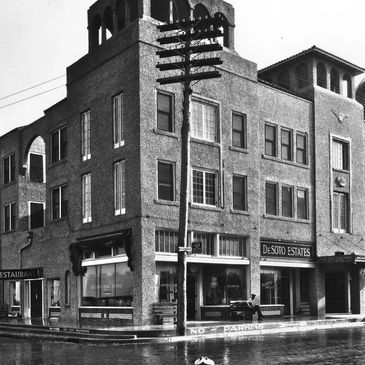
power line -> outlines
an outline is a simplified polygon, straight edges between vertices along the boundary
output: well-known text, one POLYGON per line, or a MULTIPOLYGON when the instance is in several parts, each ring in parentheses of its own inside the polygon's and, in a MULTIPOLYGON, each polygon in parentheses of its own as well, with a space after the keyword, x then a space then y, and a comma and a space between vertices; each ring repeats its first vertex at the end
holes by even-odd
POLYGON ((21 93, 32 89, 45 84, 53 81, 64 77, 65 75, 65 74, 48 80, 46 81, 21 90, 5 96, 0 98, 0 100, 3 100, 21 93))
POLYGON ((22 99, 19 100, 12 103, 10 103, 0 107, 0 109, 2 109, 10 106, 27 100, 43 94, 45 94, 49 92, 53 91, 60 88, 65 87, 65 85, 61 85, 56 87, 45 91, 37 94, 35 94, 29 97, 22 99))

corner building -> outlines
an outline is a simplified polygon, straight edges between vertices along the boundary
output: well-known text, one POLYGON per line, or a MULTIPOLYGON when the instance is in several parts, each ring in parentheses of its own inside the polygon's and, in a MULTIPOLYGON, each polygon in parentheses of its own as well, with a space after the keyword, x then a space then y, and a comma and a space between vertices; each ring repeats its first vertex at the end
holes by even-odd
POLYGON ((12 315, 80 320, 100 320, 139 325, 154 323, 153 303, 177 301, 177 242, 180 184, 180 152, 183 96, 181 85, 160 86, 155 80, 162 76, 156 68, 159 33, 156 26, 162 22, 187 18, 192 10, 195 17, 224 15, 222 65, 217 68, 223 76, 218 80, 206 80, 195 85, 191 101, 191 175, 189 215, 189 244, 202 241, 202 253, 189 255, 187 261, 188 320, 227 320, 229 301, 247 298, 251 292, 258 293, 265 314, 306 315, 324 315, 328 313, 365 313, 364 169, 361 157, 364 153, 364 119, 365 85, 357 79, 365 70, 315 46, 258 72, 255 64, 240 57, 234 49, 234 8, 224 1, 179 1, 143 0, 133 1, 99 0, 88 9, 89 53, 67 68, 67 97, 48 109, 43 117, 31 124, 9 132, 0 138, 2 182, 1 189, 1 243, 0 300, 7 304, 12 315))

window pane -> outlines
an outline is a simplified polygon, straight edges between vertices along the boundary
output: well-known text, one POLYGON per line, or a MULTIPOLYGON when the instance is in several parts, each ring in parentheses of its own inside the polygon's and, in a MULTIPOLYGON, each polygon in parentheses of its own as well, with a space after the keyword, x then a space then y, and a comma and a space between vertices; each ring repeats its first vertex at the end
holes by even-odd
POLYGON ((292 217, 292 188, 290 187, 283 186, 282 189, 282 215, 286 217, 292 217))
POLYGON ((302 219, 308 219, 307 208, 307 192, 304 190, 299 190, 298 188, 297 193, 297 218, 302 219))
POLYGON ((276 156, 276 128, 273 126, 269 125, 265 125, 265 154, 271 156, 276 156))
POLYGON ((173 187, 174 189, 173 178, 173 164, 159 162, 158 165, 158 199, 173 201, 174 199, 174 194, 173 187))
POLYGON ((57 188, 52 190, 52 201, 53 207, 52 214, 52 219, 56 219, 60 218, 60 192, 59 188, 57 188))
POLYGON ((232 116, 232 145, 236 147, 243 148, 245 148, 245 120, 243 115, 235 114, 235 112, 232 116))
POLYGON ((60 131, 60 158, 61 160, 65 158, 66 158, 67 154, 67 130, 66 128, 62 128, 60 131))
POLYGON ((52 133, 51 138, 51 146, 52 144, 51 153, 51 158, 52 162, 55 162, 59 161, 60 157, 59 152, 59 131, 55 131, 57 132, 52 133))
POLYGON ((90 157, 90 111, 86 111, 88 112, 83 113, 81 117, 82 131, 82 156, 83 160, 89 159, 90 157))
POLYGON ((113 98, 113 122, 114 142, 114 146, 117 147, 121 146, 124 139, 123 113, 123 95, 121 94, 113 98))
POLYGON ((193 100, 192 105, 191 131, 192 137, 198 138, 210 141, 217 142, 218 140, 218 114, 217 107, 212 105, 204 104, 193 100))
POLYGON ((201 171, 193 170, 193 202, 196 203, 203 204, 204 202, 204 187, 203 172, 201 171))
POLYGON ((30 203, 30 229, 34 229, 36 228, 43 227, 44 223, 44 207, 42 203, 30 203))
POLYGON ((166 131, 172 132, 172 97, 173 96, 160 93, 158 93, 157 96, 157 128, 166 131))
POLYGON ((292 150, 291 143, 291 131, 285 130, 281 130, 281 158, 287 160, 291 160, 291 148, 292 150))
POLYGON ((43 172, 43 156, 41 155, 31 153, 29 157, 30 167, 30 176, 29 174, 30 181, 42 183, 44 181, 43 172))
POLYGON ((216 186, 215 188, 216 183, 216 179, 215 174, 209 173, 205 173, 205 204, 210 205, 216 205, 216 186))
POLYGON ((277 200, 276 202, 277 197, 276 188, 276 184, 268 183, 266 183, 266 214, 275 215, 277 215, 277 200))
POLYGON ((246 179, 243 177, 234 176, 233 179, 233 209, 236 210, 246 210, 246 192, 245 183, 246 179))
POLYGON ((124 214, 125 212, 125 161, 120 161, 114 165, 114 202, 115 214, 124 214))
POLYGON ((82 197, 83 201, 82 206, 82 211, 83 221, 84 223, 89 222, 91 222, 91 174, 87 174, 82 176, 82 185, 83 183, 82 190, 82 197))
POLYGON ((348 170, 349 166, 349 147, 348 143, 340 141, 333 140, 332 147, 332 162, 333 168, 337 169, 348 170))

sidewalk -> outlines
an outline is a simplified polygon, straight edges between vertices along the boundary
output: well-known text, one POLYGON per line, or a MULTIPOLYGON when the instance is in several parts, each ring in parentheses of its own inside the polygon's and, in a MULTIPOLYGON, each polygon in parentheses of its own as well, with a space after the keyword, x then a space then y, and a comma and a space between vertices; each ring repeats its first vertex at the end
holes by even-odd
POLYGON ((241 337, 288 332, 298 332, 322 329, 365 326, 364 317, 357 315, 328 315, 324 318, 306 317, 294 317, 266 318, 264 322, 250 321, 210 322, 196 321, 187 323, 186 336, 176 336, 176 325, 132 326, 118 326, 97 322, 67 322, 56 320, 50 320, 34 319, 30 320, 10 319, 0 319, 0 336, 23 338, 31 338, 58 341, 96 343, 114 343, 123 344, 141 342, 154 342, 158 343, 169 342, 189 341, 207 338, 232 337, 241 337))

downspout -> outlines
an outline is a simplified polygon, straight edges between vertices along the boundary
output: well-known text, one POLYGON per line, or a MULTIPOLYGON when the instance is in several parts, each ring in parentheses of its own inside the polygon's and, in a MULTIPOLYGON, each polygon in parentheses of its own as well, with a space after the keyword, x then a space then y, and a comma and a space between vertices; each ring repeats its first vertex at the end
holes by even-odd
POLYGON ((26 245, 25 245, 19 249, 19 268, 22 269, 22 254, 23 250, 31 246, 33 239, 33 233, 32 231, 28 231, 27 236, 28 241, 26 245))

